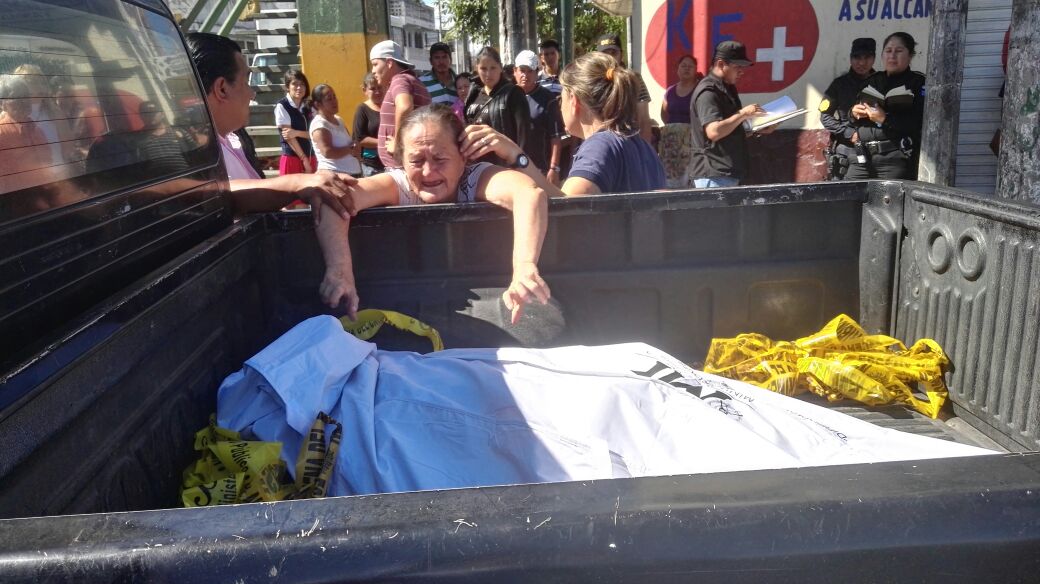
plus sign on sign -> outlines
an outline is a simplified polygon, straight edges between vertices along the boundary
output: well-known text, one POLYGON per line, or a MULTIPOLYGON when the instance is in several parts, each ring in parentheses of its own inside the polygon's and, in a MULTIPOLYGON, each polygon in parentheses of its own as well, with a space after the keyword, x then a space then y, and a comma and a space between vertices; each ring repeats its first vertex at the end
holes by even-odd
POLYGON ((711 47, 724 40, 736 40, 745 44, 749 58, 756 64, 747 69, 737 88, 742 93, 771 93, 781 91, 799 79, 808 69, 814 57, 819 37, 817 16, 809 0, 764 1, 760 0, 730 0, 726 2, 711 3, 711 47))
MULTIPOLYGON (((819 39, 819 28, 816 14, 809 0, 664 0, 654 13, 646 29, 645 56, 651 76, 664 88, 675 82, 674 73, 679 58, 685 54, 698 54, 710 57, 714 45, 725 40, 739 40, 747 46, 749 58, 757 64, 748 69, 737 88, 743 93, 769 93, 781 91, 799 79, 808 69, 813 59, 819 39), (697 30, 708 31, 704 39, 694 34, 697 30), (700 18, 705 18, 708 22, 697 23, 700 18)), ((703 71, 711 65, 704 62, 698 67, 703 71)))

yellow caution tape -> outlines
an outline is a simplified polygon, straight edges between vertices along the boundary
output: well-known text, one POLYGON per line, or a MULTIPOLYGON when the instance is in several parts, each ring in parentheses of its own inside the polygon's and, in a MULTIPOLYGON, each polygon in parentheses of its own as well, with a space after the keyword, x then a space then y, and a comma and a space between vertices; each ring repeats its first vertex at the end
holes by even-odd
POLYGON ((900 340, 884 335, 869 335, 851 318, 843 314, 832 320, 820 331, 792 342, 782 341, 776 342, 760 334, 741 334, 734 338, 712 340, 704 367, 705 372, 743 381, 789 396, 811 391, 832 401, 851 399, 870 405, 894 403, 903 404, 935 419, 948 394, 942 373, 950 364, 941 347, 932 339, 921 339, 908 349, 900 340), (923 399, 913 392, 915 384, 923 399))
POLYGON ((427 338, 431 341, 434 351, 439 351, 445 348, 438 332, 428 325, 412 317, 393 311, 374 309, 367 309, 357 312, 357 321, 350 321, 347 316, 339 319, 345 330, 362 340, 368 340, 375 336, 384 324, 389 324, 394 327, 427 338))
POLYGON ((215 416, 211 416, 210 425, 196 433, 195 450, 201 452, 201 458, 184 471, 181 496, 185 507, 325 497, 341 438, 342 426, 326 414, 320 413, 301 449, 297 462, 296 482, 290 480, 285 462, 279 457, 283 446, 280 442, 245 441, 236 432, 216 426, 215 416), (335 426, 327 446, 325 438, 327 426, 335 426))

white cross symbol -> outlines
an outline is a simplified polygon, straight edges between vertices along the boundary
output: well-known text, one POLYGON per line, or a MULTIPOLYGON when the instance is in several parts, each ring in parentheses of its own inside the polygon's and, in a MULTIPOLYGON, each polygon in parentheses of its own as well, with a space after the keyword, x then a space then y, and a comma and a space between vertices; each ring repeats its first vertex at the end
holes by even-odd
POLYGON ((758 49, 756 53, 756 61, 767 61, 772 63, 771 76, 772 81, 782 81, 784 76, 784 65, 786 61, 798 61, 803 59, 803 47, 786 47, 786 37, 787 27, 775 27, 773 31, 773 47, 768 49, 758 49))

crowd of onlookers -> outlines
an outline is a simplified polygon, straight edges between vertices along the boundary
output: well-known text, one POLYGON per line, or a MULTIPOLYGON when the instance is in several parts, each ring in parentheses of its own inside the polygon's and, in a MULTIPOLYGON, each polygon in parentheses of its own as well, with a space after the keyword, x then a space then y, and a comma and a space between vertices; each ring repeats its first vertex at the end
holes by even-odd
MULTIPOLYGON (((324 82, 313 87, 301 70, 289 70, 284 77, 285 93, 274 108, 274 121, 280 132, 279 176, 288 176, 329 170, 360 179, 402 167, 398 141, 402 123, 410 112, 432 105, 447 107, 463 126, 488 127, 496 132, 496 147, 474 160, 509 168, 533 167, 551 194, 562 195, 644 191, 668 188, 733 186, 745 182, 749 174, 748 138, 773 131, 752 126, 764 112, 757 104, 743 105, 736 86, 751 63, 744 45, 735 41, 720 42, 703 76, 693 55, 682 56, 676 63, 676 82, 665 90, 659 113, 662 125, 651 124, 648 87, 638 73, 626 66, 619 36, 607 33, 599 38, 594 50, 562 69, 560 45, 548 38, 532 50, 522 50, 507 65, 494 47, 483 47, 472 61, 473 71, 454 72, 450 45, 436 42, 429 49, 430 71, 420 72, 404 58, 402 48, 393 41, 378 42, 368 54, 371 68, 359 85, 364 98, 352 114, 339 112, 339 90, 354 92, 355 88, 334 88, 324 82)), ((910 69, 916 42, 907 33, 893 33, 881 45, 884 68, 874 71, 876 41, 865 37, 852 41, 849 72, 833 80, 819 106, 820 121, 832 136, 827 158, 831 178, 913 178, 923 116, 924 77, 910 69), (911 97, 900 102, 865 101, 862 94, 869 86, 882 96, 901 86, 911 97)), ((188 166, 177 141, 193 124, 170 125, 162 110, 146 100, 137 107, 143 129, 129 146, 117 128, 88 143, 67 138, 89 117, 71 110, 81 106, 57 80, 54 88, 32 88, 45 77, 27 64, 3 79, 0 133, 8 143, 48 144, 56 161, 70 157, 57 149, 81 148, 88 168, 98 159, 112 167, 138 159, 157 172, 175 172, 188 166), (54 94, 54 100, 18 97, 54 94)), ((225 137, 237 157, 224 156, 230 168, 242 161, 259 179, 263 169, 250 148, 251 138, 241 126, 225 137)), ((209 138, 196 135, 200 145, 209 138)))
MULTIPOLYGON (((649 91, 639 74, 626 67, 619 37, 609 33, 598 40, 593 56, 572 64, 569 87, 561 70, 559 43, 547 38, 534 50, 523 50, 507 65, 494 47, 484 47, 474 58, 473 71, 453 72, 450 45, 436 42, 429 49, 431 70, 419 73, 402 56, 401 48, 390 40, 377 44, 370 53, 372 69, 361 84, 366 100, 357 108, 350 131, 336 114, 333 91, 323 84, 311 91, 303 74, 295 70, 286 77, 286 97, 276 106, 276 123, 283 130, 281 173, 307 172, 320 168, 339 170, 357 177, 369 176, 395 166, 395 136, 406 113, 429 104, 446 104, 464 125, 489 126, 514 143, 549 184, 568 194, 736 185, 747 179, 749 162, 747 138, 770 133, 776 127, 753 132, 754 119, 767 113, 756 104, 743 106, 735 85, 751 64, 741 42, 720 42, 705 76, 698 72, 696 58, 685 54, 677 61, 676 82, 666 89, 660 108, 661 126, 655 128, 649 117, 649 91), (649 148, 630 140, 640 136, 649 148), (597 136, 609 129, 615 136, 597 136)), ((844 172, 832 172, 830 178, 910 177, 919 136, 923 101, 923 76, 908 70, 915 43, 910 35, 900 32, 885 39, 884 54, 901 54, 872 82, 880 90, 903 84, 917 95, 912 106, 885 113, 883 103, 853 108, 874 72, 874 39, 857 39, 853 45, 850 73, 836 80, 825 99, 820 108, 822 122, 833 135, 827 162, 844 172), (860 157, 854 154, 863 134, 860 157)), ((481 160, 504 166, 516 164, 491 152, 481 160)))
POLYGON ((413 110, 437 103, 448 107, 464 126, 487 126, 516 146, 523 158, 506 160, 497 152, 488 152, 479 160, 507 167, 532 165, 550 186, 566 194, 651 190, 666 187, 662 165, 653 148, 654 138, 649 112, 650 93, 640 76, 624 65, 619 37, 610 34, 600 37, 594 54, 570 68, 570 86, 560 65, 559 42, 548 38, 534 50, 523 50, 507 65, 494 47, 484 47, 474 58, 472 71, 453 72, 451 48, 447 43, 434 43, 429 50, 431 70, 419 73, 404 57, 400 46, 390 40, 379 43, 370 51, 371 70, 361 84, 365 99, 357 108, 350 127, 339 117, 334 90, 326 85, 311 88, 305 75, 294 69, 285 76, 286 96, 275 106, 275 122, 281 131, 282 155, 279 164, 280 175, 326 169, 340 171, 361 179, 401 165, 395 158, 397 135, 404 117, 413 110))

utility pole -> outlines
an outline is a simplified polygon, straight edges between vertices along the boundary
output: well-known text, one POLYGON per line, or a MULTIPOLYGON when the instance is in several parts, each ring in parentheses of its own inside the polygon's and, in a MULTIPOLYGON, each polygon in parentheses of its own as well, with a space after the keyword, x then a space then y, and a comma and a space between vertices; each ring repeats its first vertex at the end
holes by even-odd
POLYGON ((499 0, 490 0, 488 4, 489 34, 488 44, 493 47, 498 47, 502 46, 500 32, 501 13, 499 4, 499 0))
POLYGON ((574 6, 572 0, 560 0, 558 5, 559 23, 559 27, 557 39, 561 47, 561 66, 568 64, 574 59, 574 6))
POLYGON ((1040 204, 1040 0, 1014 0, 1013 4, 1006 84, 1002 119, 997 191, 999 197, 1040 204))
POLYGON ((525 49, 536 50, 537 46, 537 28, 535 20, 534 0, 492 0, 493 4, 497 5, 499 37, 500 45, 499 49, 504 63, 512 63, 516 54, 525 49))
POLYGON ((925 116, 923 126, 918 173, 919 180, 943 186, 953 186, 956 175, 956 161, 967 20, 968 0, 937 0, 932 18, 927 73, 927 92, 925 98, 925 116))

